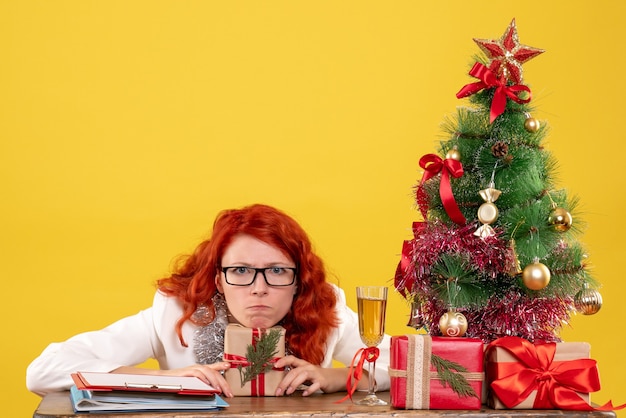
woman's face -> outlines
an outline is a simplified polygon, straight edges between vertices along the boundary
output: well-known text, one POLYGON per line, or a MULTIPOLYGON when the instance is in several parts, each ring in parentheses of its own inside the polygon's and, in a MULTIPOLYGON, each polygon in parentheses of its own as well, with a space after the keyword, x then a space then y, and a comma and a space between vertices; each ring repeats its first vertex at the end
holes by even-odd
MULTIPOLYGON (((262 273, 258 272, 253 283, 247 286, 237 286, 226 283, 225 274, 220 270, 215 279, 217 288, 224 295, 229 311, 242 326, 253 328, 268 328, 277 324, 290 310, 297 287, 295 283, 287 286, 269 286, 265 280, 262 273)), ((228 267, 233 266, 254 268, 283 267, 295 268, 295 263, 278 249, 249 235, 242 234, 235 237, 233 241, 226 249, 221 261, 221 267, 228 267)), ((229 276, 229 281, 234 274, 229 276)))

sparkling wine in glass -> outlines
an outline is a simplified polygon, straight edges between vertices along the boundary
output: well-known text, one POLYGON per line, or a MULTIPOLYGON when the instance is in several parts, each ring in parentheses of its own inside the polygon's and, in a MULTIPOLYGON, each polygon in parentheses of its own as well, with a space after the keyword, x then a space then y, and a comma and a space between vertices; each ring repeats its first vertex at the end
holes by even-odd
MULTIPOLYGON (((387 295, 387 287, 381 286, 360 286, 356 288, 357 294, 359 326, 359 330, 362 341, 369 348, 378 346, 382 341, 384 334, 386 309, 387 295)), ((357 404, 368 405, 386 405, 387 403, 376 396, 375 391, 375 358, 368 360, 368 394, 361 400, 356 402, 357 404)))

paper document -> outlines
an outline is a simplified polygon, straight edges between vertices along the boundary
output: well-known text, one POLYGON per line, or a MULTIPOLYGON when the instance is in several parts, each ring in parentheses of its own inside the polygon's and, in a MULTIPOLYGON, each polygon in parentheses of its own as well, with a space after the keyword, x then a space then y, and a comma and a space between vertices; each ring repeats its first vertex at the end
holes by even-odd
POLYGON ((94 372, 79 372, 71 375, 78 389, 82 390, 101 391, 135 391, 169 393, 167 392, 189 395, 209 395, 219 393, 217 389, 196 377, 180 376, 165 376, 134 374, 125 374, 94 372))

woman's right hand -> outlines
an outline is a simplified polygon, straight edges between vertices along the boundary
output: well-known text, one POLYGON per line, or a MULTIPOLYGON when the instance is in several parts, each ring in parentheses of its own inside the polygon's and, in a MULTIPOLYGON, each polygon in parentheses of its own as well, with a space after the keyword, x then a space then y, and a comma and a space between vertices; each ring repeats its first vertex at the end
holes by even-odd
POLYGON ((230 368, 230 363, 226 362, 218 362, 211 364, 196 364, 182 368, 157 370, 133 367, 120 367, 110 372, 113 373, 146 374, 169 376, 179 376, 196 377, 204 382, 209 384, 221 392, 225 397, 233 397, 231 389, 224 377, 222 373, 230 368))

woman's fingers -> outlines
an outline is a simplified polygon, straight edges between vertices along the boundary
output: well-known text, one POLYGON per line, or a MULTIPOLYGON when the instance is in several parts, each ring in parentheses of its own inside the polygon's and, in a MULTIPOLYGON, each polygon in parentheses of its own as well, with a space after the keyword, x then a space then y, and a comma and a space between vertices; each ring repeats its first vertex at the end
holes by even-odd
POLYGON ((302 388, 302 384, 306 386, 301 395, 307 396, 323 388, 325 380, 323 368, 314 365, 306 361, 293 356, 286 356, 276 362, 276 367, 284 367, 287 372, 278 386, 275 394, 276 396, 289 395, 302 388))
POLYGON ((222 372, 230 368, 230 363, 226 362, 219 362, 213 364, 205 365, 197 364, 184 368, 167 370, 163 370, 162 374, 166 375, 181 376, 189 376, 198 378, 204 382, 209 384, 221 392, 227 397, 233 397, 233 395, 229 385, 223 376, 222 372))

